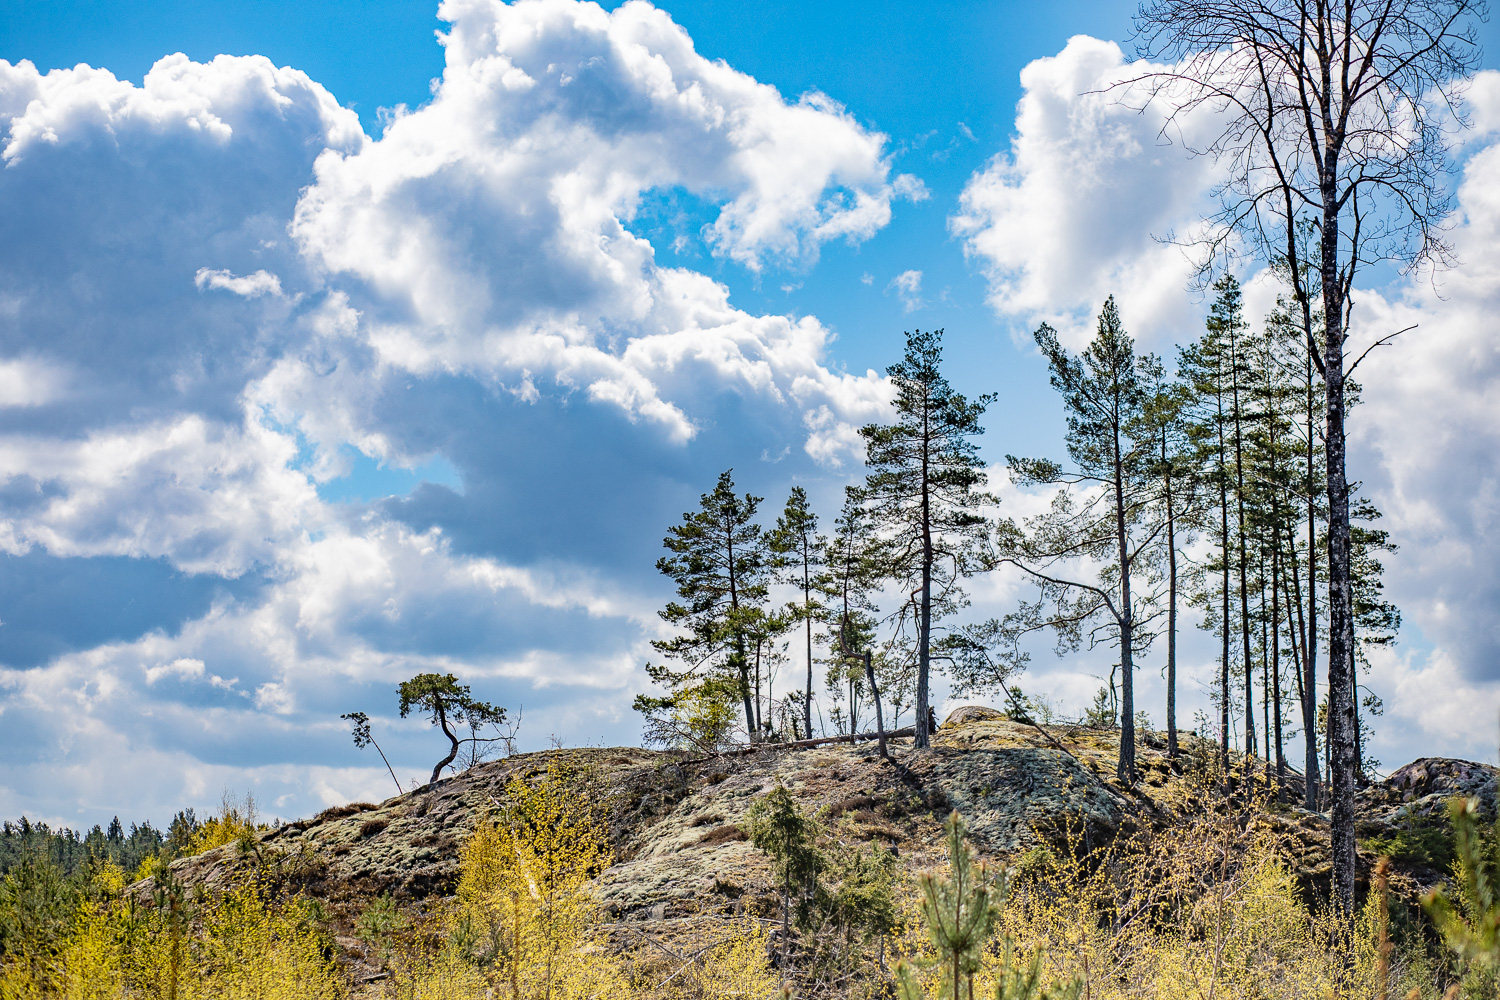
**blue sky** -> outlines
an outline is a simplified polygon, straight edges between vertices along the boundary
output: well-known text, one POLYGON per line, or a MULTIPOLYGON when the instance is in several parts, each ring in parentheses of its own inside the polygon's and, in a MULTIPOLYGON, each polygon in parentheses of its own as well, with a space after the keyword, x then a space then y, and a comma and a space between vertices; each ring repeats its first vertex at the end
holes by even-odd
MULTIPOLYGON (((1044 318, 1076 338, 1111 291, 1144 348, 1167 353, 1200 330, 1204 303, 1187 290, 1185 262, 1155 238, 1203 213, 1215 169, 1155 140, 1156 121, 1093 94, 1130 60, 1128 5, 683 3, 603 9, 577 4, 409 3, 21 3, 0 20, 0 414, 4 578, 0 591, 0 813, 80 823, 214 805, 223 789, 248 790, 285 817, 383 791, 384 771, 352 748, 338 713, 367 710, 402 772, 422 773, 433 735, 394 718, 394 683, 420 669, 454 670, 490 699, 525 709, 521 743, 635 741, 639 725, 629 710, 667 586, 651 569, 664 530, 726 466, 773 511, 793 483, 806 485, 827 517, 857 465, 852 428, 886 412, 882 369, 897 358, 904 329, 944 327, 951 378, 965 392, 995 392, 984 455, 1058 453, 1063 422, 1027 333, 1044 318)), ((1496 352, 1486 330, 1500 284, 1480 263, 1494 254, 1500 74, 1482 73, 1470 92, 1476 127, 1457 148, 1455 240, 1466 263, 1431 286, 1385 274, 1363 296, 1368 331, 1416 319, 1423 333, 1372 361, 1352 461, 1404 550, 1390 561, 1390 591, 1406 613, 1404 642, 1377 661, 1369 683, 1388 701, 1376 748, 1389 765, 1427 752, 1492 757, 1497 699, 1496 352)), ((1098 685, 1098 657, 1057 662, 1043 649, 1024 684, 1078 711, 1098 685)), ((1212 647, 1191 638, 1186 720, 1212 671, 1212 647)), ((1015 580, 976 581, 976 610, 1002 610, 1020 594, 1015 580)), ((1246 269, 1252 315, 1275 294, 1246 269)), ((1161 687, 1151 668, 1142 681, 1148 707, 1161 687)), ((1038 502, 1005 487, 1014 511, 1038 502)))

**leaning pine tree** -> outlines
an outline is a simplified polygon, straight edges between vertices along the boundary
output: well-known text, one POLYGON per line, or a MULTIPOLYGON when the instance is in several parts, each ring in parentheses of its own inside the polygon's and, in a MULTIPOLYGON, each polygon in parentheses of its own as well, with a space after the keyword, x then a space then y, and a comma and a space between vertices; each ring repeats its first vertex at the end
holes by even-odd
POLYGON ((983 491, 987 476, 973 439, 983 431, 979 421, 994 396, 986 395, 970 400, 953 390, 941 372, 941 330, 907 333, 904 358, 886 371, 897 391, 894 423, 865 425, 860 431, 867 448, 866 508, 876 528, 890 540, 890 571, 911 601, 903 602, 901 616, 911 612, 915 620, 917 659, 915 745, 920 748, 929 747, 930 673, 933 623, 965 603, 959 581, 972 570, 974 549, 984 536, 986 523, 978 509, 995 499, 983 491))
MULTIPOLYGON (((419 715, 426 715, 433 726, 438 727, 450 742, 450 750, 433 768, 430 782, 438 781, 444 769, 453 764, 465 743, 471 747, 505 741, 507 737, 503 734, 490 737, 479 737, 478 732, 486 727, 505 725, 506 709, 473 698, 469 686, 459 683, 453 674, 421 673, 399 685, 399 714, 403 718, 414 712, 419 715), (454 732, 454 725, 470 728, 470 737, 462 738, 454 732)), ((363 746, 362 738, 368 735, 368 725, 361 726, 361 719, 355 718, 356 726, 354 735, 357 746, 363 746)))

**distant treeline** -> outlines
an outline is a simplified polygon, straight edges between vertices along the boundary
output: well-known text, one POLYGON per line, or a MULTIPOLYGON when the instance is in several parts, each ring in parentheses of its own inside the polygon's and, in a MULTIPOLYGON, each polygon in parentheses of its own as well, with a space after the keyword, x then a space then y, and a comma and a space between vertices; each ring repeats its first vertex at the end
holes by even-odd
POLYGON ((25 858, 44 858, 69 876, 87 868, 91 859, 107 860, 132 873, 147 859, 175 856, 191 845, 202 824, 190 808, 177 813, 165 833, 148 822, 130 825, 128 834, 117 816, 105 828, 97 824, 85 833, 66 827, 52 828, 44 822, 33 823, 23 816, 19 821, 0 824, 0 875, 7 873, 25 858))

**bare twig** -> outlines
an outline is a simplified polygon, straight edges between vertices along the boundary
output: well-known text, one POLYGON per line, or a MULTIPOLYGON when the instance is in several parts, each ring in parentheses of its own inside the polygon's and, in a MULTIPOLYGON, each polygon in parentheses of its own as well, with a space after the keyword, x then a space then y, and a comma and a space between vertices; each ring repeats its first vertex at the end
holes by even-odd
POLYGON ((1418 324, 1412 324, 1404 328, 1379 339, 1366 348, 1347 369, 1346 376, 1351 375, 1361 361, 1372 351, 1377 347, 1387 345, 1398 336, 1417 328, 1418 324))

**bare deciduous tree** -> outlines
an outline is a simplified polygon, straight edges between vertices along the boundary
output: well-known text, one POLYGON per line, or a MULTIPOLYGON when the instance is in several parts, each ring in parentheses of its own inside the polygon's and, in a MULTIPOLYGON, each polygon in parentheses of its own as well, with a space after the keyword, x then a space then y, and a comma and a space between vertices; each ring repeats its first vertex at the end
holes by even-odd
MULTIPOLYGON (((1135 24, 1142 56, 1169 64, 1119 86, 1144 89, 1168 109, 1165 133, 1181 139, 1189 116, 1202 114, 1219 122, 1207 141, 1189 147, 1220 161, 1227 171, 1218 192, 1221 209, 1203 243, 1205 264, 1238 248, 1283 265, 1292 280, 1310 350, 1323 377, 1329 514, 1329 759, 1335 901, 1346 915, 1354 906, 1355 709, 1348 672, 1353 641, 1349 491, 1346 469, 1345 380, 1364 354, 1349 362, 1348 332, 1354 282, 1363 267, 1383 261, 1409 267, 1449 265, 1453 256, 1439 229, 1452 204, 1440 176, 1447 162, 1450 131, 1463 123, 1457 91, 1478 63, 1474 21, 1487 13, 1480 0, 1151 0, 1139 9, 1135 24), (1305 262, 1296 235, 1307 220, 1316 227, 1315 260, 1305 262), (1322 300, 1322 344, 1313 340, 1315 299, 1322 300), (1303 263, 1314 263, 1318 287, 1304 277, 1303 263)), ((1390 341, 1390 333, 1364 349, 1390 341)))

